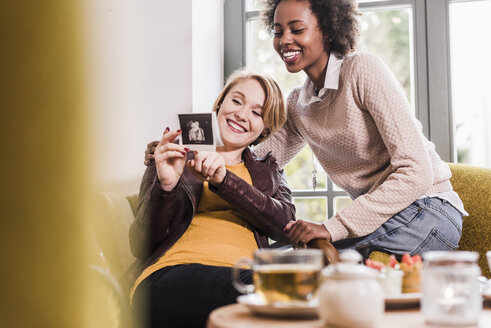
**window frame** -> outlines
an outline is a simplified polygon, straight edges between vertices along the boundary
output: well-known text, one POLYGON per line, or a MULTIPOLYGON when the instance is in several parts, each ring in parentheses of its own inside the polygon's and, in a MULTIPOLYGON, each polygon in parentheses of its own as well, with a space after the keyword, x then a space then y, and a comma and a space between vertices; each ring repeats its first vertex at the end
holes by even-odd
MULTIPOLYGON (((453 128, 451 90, 449 30, 449 3, 467 1, 471 0, 388 0, 358 3, 360 10, 379 10, 402 7, 412 7, 413 47, 413 64, 415 115, 423 125, 423 134, 435 144, 436 151, 445 162, 456 162, 456 151, 453 138, 455 132, 453 128)), ((246 39, 246 25, 248 20, 259 16, 259 11, 246 11, 246 0, 225 0, 224 37, 224 73, 226 78, 233 70, 246 65, 247 54, 246 39)), ((327 197, 328 211, 328 218, 333 216, 335 197, 346 196, 345 192, 334 190, 332 181, 328 178, 327 189, 314 191, 296 190, 292 193, 293 197, 303 197, 322 196, 327 197)))

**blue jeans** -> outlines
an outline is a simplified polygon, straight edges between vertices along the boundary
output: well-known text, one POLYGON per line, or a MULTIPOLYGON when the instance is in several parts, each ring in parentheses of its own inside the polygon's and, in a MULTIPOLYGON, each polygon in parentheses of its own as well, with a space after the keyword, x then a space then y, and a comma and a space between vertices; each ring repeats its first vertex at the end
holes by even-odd
POLYGON ((405 253, 416 254, 421 254, 427 251, 436 250, 454 250, 458 248, 458 244, 462 233, 462 214, 447 201, 436 198, 431 198, 427 197, 422 199, 418 199, 406 208, 392 217, 376 230, 369 235, 358 238, 345 239, 332 244, 340 251, 347 249, 355 249, 361 253, 366 259, 372 251, 380 251, 400 255, 405 253))

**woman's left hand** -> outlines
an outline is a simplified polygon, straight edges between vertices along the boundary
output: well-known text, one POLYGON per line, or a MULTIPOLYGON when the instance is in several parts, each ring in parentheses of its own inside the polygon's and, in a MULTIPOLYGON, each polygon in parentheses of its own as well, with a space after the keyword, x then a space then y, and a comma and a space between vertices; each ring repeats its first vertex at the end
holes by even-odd
POLYGON ((207 181, 212 184, 217 186, 222 183, 226 174, 225 160, 222 156, 215 152, 211 152, 203 151, 199 152, 195 151, 194 154, 194 158, 186 163, 191 172, 202 181, 207 181))
POLYGON ((285 226, 284 230, 289 230, 288 236, 292 244, 296 246, 304 246, 310 241, 317 238, 324 238, 331 242, 331 236, 329 232, 326 228, 322 223, 318 223, 301 220, 291 221, 285 226))

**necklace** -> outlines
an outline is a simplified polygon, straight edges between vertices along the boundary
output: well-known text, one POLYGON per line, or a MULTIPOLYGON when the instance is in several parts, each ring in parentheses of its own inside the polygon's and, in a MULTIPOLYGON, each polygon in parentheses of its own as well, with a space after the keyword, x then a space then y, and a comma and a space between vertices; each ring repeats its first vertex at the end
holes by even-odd
POLYGON ((313 191, 315 191, 317 184, 317 179, 316 174, 317 176, 316 163, 316 159, 313 152, 312 153, 312 167, 313 165, 312 174, 312 183, 313 191))

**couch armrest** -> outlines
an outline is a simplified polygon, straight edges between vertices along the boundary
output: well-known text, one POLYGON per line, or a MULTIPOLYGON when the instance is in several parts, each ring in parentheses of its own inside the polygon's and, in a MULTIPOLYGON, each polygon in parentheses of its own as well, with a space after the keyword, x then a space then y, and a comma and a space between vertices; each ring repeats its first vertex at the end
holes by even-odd
POLYGON ((130 266, 136 259, 131 252, 129 242, 129 228, 134 219, 132 208, 127 198, 121 194, 110 192, 101 192, 96 194, 96 212, 93 224, 97 240, 112 274, 118 279, 122 277, 130 266))

